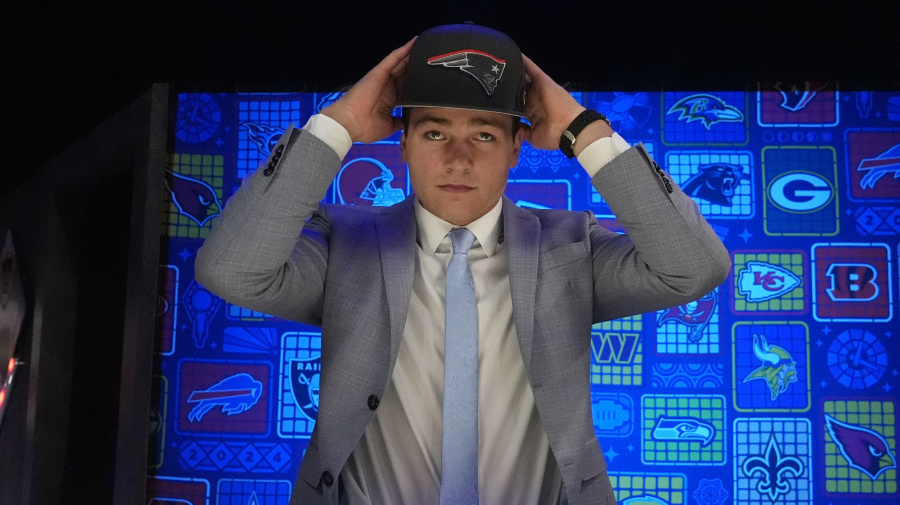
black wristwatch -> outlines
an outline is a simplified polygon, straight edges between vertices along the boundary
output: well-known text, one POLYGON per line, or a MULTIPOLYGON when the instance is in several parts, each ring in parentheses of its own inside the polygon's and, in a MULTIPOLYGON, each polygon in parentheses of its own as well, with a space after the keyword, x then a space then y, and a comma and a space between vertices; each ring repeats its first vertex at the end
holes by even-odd
POLYGON ((595 110, 591 109, 586 109, 575 118, 561 135, 559 144, 559 148, 566 157, 574 158, 574 145, 577 137, 585 127, 594 122, 600 120, 604 121, 610 126, 610 122, 607 117, 595 110))

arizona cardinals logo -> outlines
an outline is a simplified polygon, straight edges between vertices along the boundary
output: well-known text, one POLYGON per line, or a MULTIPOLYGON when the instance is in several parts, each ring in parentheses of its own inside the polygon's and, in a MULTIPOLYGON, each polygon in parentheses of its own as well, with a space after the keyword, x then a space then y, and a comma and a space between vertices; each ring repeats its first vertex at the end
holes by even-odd
POLYGON ((484 52, 468 49, 429 58, 426 62, 430 65, 440 65, 450 68, 456 68, 472 76, 480 82, 489 96, 493 94, 506 66, 506 62, 484 52))
POLYGON ((883 472, 892 468, 896 468, 896 463, 883 436, 873 430, 845 423, 825 414, 825 425, 832 439, 838 447, 850 466, 859 470, 867 475, 874 481, 883 472))
POLYGON ((748 478, 759 472, 761 476, 756 488, 761 495, 767 495, 773 503, 781 496, 788 494, 791 490, 791 485, 787 479, 788 473, 792 473, 794 478, 802 476, 804 470, 804 466, 801 460, 795 457, 783 455, 772 432, 768 441, 764 454, 756 456, 752 456, 745 459, 741 466, 742 471, 748 478))
POLYGON ((200 180, 187 177, 181 174, 166 170, 168 175, 172 178, 165 181, 167 188, 170 192, 173 204, 178 208, 179 212, 192 220, 199 226, 203 226, 212 218, 218 216, 222 208, 214 189, 206 183, 200 180))
POLYGON ((259 152, 264 156, 268 156, 275 147, 282 134, 284 133, 284 129, 277 128, 269 125, 250 122, 241 122, 239 125, 247 129, 249 140, 255 144, 259 152))
POLYGON ((204 415, 217 406, 221 406, 222 412, 230 416, 247 411, 255 405, 261 396, 263 385, 247 373, 238 373, 221 381, 205 390, 197 390, 192 392, 187 402, 197 404, 187 416, 191 422, 200 421, 204 415))
POLYGON ((707 130, 713 125, 719 122, 738 122, 743 121, 744 117, 740 110, 726 103, 716 96, 705 94, 694 94, 683 98, 677 102, 668 110, 667 114, 680 113, 678 120, 686 118, 686 122, 701 121, 707 130))
POLYGON ((874 188, 875 184, 886 174, 893 173, 895 179, 900 179, 900 143, 874 158, 866 158, 861 160, 857 170, 867 172, 860 181, 861 188, 866 189, 874 188))
POLYGON ((778 82, 772 86, 782 95, 782 100, 781 107, 792 112, 796 112, 806 107, 809 102, 815 97, 817 92, 825 88, 828 83, 815 83, 807 82, 790 84, 778 82))
POLYGON ((688 338, 690 342, 696 342, 700 340, 705 329, 716 306, 716 292, 712 291, 698 300, 662 311, 658 319, 658 327, 670 321, 687 326, 692 329, 688 338))
POLYGON ((730 207, 738 185, 746 176, 742 166, 726 163, 703 164, 698 167, 698 172, 686 181, 683 185, 683 191, 691 196, 700 198, 715 204, 730 207))

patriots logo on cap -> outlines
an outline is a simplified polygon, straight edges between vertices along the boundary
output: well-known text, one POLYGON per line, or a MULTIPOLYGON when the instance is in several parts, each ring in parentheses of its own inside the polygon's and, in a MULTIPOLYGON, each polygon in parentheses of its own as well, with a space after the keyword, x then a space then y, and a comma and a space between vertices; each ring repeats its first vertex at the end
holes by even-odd
POLYGON ((489 96, 493 94, 506 66, 506 62, 482 51, 468 49, 429 58, 426 62, 430 65, 440 65, 450 68, 457 68, 474 77, 480 82, 489 96))

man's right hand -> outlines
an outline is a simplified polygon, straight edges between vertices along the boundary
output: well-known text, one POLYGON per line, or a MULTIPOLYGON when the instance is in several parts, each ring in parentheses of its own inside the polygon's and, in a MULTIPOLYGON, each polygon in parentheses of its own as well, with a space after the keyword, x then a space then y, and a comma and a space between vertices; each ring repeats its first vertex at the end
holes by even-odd
POLYGON ((335 120, 345 128, 353 141, 368 143, 375 142, 386 138, 402 128, 402 120, 391 115, 397 101, 398 84, 405 72, 410 50, 415 38, 393 51, 371 70, 336 102, 320 111, 335 120))

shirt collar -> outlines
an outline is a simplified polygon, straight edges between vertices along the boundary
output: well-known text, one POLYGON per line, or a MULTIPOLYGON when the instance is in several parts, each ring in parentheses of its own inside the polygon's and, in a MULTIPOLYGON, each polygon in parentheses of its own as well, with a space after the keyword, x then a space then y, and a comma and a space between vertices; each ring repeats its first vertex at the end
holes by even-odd
MULTIPOLYGON (((446 236, 448 232, 456 226, 438 217, 427 210, 415 199, 415 214, 420 245, 428 254, 434 254, 441 242, 446 236)), ((476 236, 477 243, 481 245, 488 257, 495 254, 497 247, 501 229, 502 197, 493 208, 486 214, 465 226, 476 236)))

